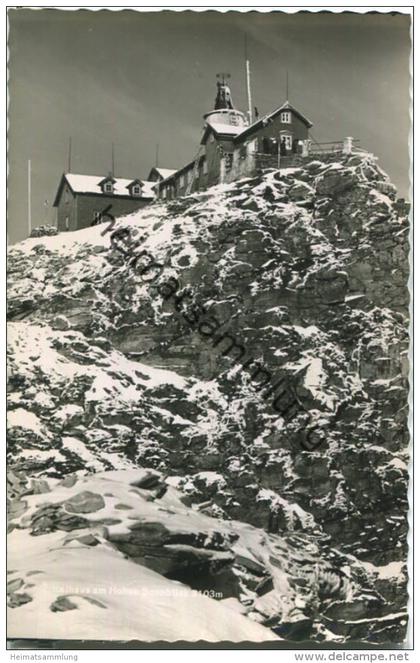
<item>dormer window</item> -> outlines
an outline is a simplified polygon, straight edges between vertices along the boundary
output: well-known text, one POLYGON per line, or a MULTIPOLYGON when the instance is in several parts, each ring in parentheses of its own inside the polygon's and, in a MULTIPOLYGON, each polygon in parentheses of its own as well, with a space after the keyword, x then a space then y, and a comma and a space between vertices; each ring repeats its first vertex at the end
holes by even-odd
POLYGON ((142 192, 142 182, 137 179, 130 182, 127 187, 129 195, 134 197, 135 196, 141 196, 142 192))
POLYGON ((103 179, 99 184, 104 194, 113 194, 114 190, 114 185, 116 181, 112 176, 113 175, 109 175, 109 176, 103 179))
POLYGON ((289 111, 282 111, 281 114, 281 122, 285 124, 290 124, 291 122, 291 112, 289 111))

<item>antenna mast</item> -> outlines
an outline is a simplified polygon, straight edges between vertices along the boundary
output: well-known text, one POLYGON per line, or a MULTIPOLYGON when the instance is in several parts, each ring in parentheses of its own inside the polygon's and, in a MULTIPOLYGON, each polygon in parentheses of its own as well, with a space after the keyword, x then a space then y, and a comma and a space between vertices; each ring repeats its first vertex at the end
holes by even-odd
POLYGON ((159 143, 156 144, 155 162, 155 167, 158 168, 159 164, 159 143))
POLYGON ((68 157, 68 173, 71 173, 71 165, 72 147, 72 139, 73 138, 69 137, 68 157))
POLYGON ((288 71, 286 71, 286 101, 290 100, 289 99, 289 78, 288 71))
POLYGON ((31 160, 28 160, 28 237, 30 237, 31 233, 31 160))
POLYGON ((112 153, 111 158, 112 163, 111 164, 112 170, 111 173, 113 178, 115 175, 115 167, 114 150, 114 143, 112 143, 112 147, 111 149, 112 153))
POLYGON ((249 122, 251 125, 253 121, 252 100, 251 92, 250 75, 250 66, 248 58, 247 49, 247 38, 245 35, 245 54, 246 76, 247 92, 248 112, 249 122))

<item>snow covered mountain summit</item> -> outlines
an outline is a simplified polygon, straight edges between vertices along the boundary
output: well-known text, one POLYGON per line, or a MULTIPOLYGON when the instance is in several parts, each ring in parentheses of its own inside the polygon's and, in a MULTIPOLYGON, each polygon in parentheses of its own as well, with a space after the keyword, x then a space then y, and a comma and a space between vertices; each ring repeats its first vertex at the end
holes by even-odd
POLYGON ((406 624, 407 396, 408 219, 391 183, 371 156, 352 155, 335 163, 311 162, 303 168, 267 171, 262 175, 163 204, 155 204, 132 215, 82 231, 30 239, 11 248, 9 255, 10 378, 9 383, 10 550, 10 637, 104 638, 149 640, 263 639, 403 642, 406 624), (188 597, 177 605, 184 617, 173 621, 173 594, 180 590, 198 595, 199 611, 188 597), (148 588, 142 609, 129 593, 109 589, 127 585, 148 588), (92 572, 103 591, 102 597, 92 595, 92 572), (68 569, 67 586, 59 568, 68 569))

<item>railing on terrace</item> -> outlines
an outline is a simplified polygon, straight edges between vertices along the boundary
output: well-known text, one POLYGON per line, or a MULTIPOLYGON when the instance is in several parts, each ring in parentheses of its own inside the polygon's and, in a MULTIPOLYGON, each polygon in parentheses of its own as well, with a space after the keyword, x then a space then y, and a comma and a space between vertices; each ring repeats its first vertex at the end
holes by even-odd
MULTIPOLYGON (((324 142, 320 143, 313 141, 309 148, 309 155, 322 154, 332 154, 343 153, 343 140, 339 141, 334 141, 324 142)), ((358 139, 353 139, 353 148, 357 148, 360 146, 356 145, 361 141, 358 139)))
POLYGON ((368 154, 365 150, 359 147, 360 140, 353 138, 350 149, 350 153, 345 147, 344 140, 319 143, 312 141, 306 153, 290 152, 285 155, 274 153, 269 154, 262 152, 255 153, 255 160, 257 168, 270 168, 289 167, 296 166, 311 158, 322 157, 332 157, 347 154, 368 154))

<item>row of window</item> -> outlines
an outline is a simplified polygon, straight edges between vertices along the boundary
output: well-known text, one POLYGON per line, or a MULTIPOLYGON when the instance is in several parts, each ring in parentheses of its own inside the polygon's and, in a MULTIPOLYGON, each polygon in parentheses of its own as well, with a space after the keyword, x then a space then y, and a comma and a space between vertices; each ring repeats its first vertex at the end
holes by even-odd
MULTIPOLYGON (((98 223, 103 221, 103 213, 100 211, 94 211, 92 214, 92 224, 90 225, 95 225, 98 223)), ((70 229, 69 216, 66 216, 64 226, 65 224, 65 230, 67 231, 70 229)))
MULTIPOLYGON (((106 182, 104 185, 103 189, 104 193, 107 193, 112 194, 114 191, 114 187, 112 182, 106 182)), ((141 193, 141 188, 139 184, 136 184, 132 186, 130 191, 130 195, 140 195, 141 193)))
POLYGON ((291 134, 280 135, 279 139, 278 139, 271 137, 264 137, 260 140, 259 145, 258 151, 264 154, 272 154, 277 155, 280 148, 280 154, 284 150, 289 151, 293 149, 293 145, 299 142, 295 139, 294 141, 291 134))

